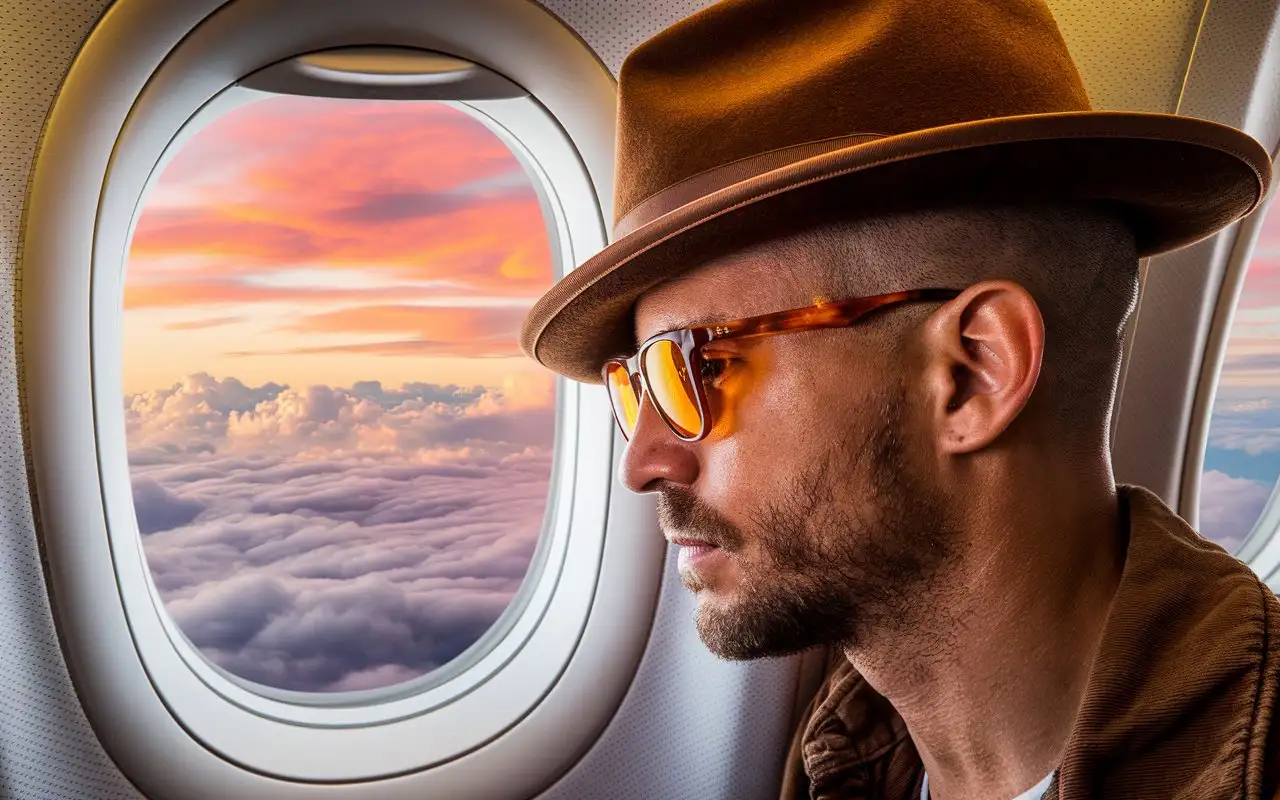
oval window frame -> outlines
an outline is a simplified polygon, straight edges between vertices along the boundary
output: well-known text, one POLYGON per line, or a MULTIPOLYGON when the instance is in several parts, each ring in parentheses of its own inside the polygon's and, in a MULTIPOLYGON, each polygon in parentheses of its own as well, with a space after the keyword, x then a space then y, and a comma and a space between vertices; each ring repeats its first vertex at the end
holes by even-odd
MULTIPOLYGON (((541 536, 520 590, 487 634, 454 661, 416 679, 381 689, 329 694, 294 692, 252 683, 218 667, 198 652, 167 612, 145 560, 131 495, 130 474, 120 469, 102 469, 104 505, 118 579, 142 657, 152 673, 175 666, 167 662, 168 648, 155 649, 148 644, 162 631, 190 671, 224 699, 259 716, 300 725, 327 727, 358 727, 409 718, 449 704, 491 678, 526 645, 546 611, 559 576, 545 574, 545 568, 563 569, 573 502, 563 503, 555 487, 575 484, 575 458, 585 457, 589 463, 608 464, 607 454, 585 452, 575 444, 579 397, 558 379, 555 443, 548 500, 541 536), (152 606, 160 613, 143 613, 152 606)), ((141 188, 118 170, 121 164, 150 162, 149 153, 130 152, 129 135, 122 136, 99 214, 99 232, 91 293, 95 397, 104 399, 95 404, 99 459, 105 467, 128 462, 123 409, 108 398, 123 396, 121 316, 109 310, 121 307, 129 246, 150 190, 181 147, 203 127, 240 106, 277 95, 232 86, 217 95, 191 116, 166 147, 141 188), (121 224, 127 201, 136 193, 139 199, 126 226, 121 224), (131 234, 122 240, 116 233, 122 229, 131 234)), ((545 142, 543 157, 557 165, 561 184, 570 184, 572 150, 545 112, 527 98, 483 101, 433 101, 455 108, 480 122, 509 148, 531 177, 548 230, 553 264, 562 265, 573 254, 560 252, 573 240, 564 209, 552 189, 554 180, 522 142, 527 138, 545 142)), ((192 694, 175 685, 161 690, 175 714, 197 718, 203 714, 189 707, 192 694)), ((607 488, 597 485, 581 488, 599 494, 607 488)), ((584 200, 587 183, 582 179, 578 200, 584 200)))

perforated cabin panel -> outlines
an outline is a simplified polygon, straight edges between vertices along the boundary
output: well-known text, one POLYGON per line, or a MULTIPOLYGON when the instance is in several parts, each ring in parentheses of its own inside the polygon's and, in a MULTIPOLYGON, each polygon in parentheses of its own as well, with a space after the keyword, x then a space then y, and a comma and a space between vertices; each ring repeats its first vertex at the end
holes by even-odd
POLYGON ((698 642, 693 621, 695 602, 678 577, 675 552, 667 560, 655 624, 636 679, 615 718, 594 747, 569 774, 538 800, 654 800, 773 799, 776 795, 789 742, 796 673, 791 662, 775 660, 747 664, 718 661, 698 642), (730 702, 702 703, 701 697, 733 698, 730 702))
POLYGON ((1092 104, 1096 109, 1173 113, 1180 95, 1206 1, 1201 0, 1047 0, 1085 83, 1092 104))
POLYGON ((1280 53, 1276 49, 1277 38, 1268 24, 1275 12, 1277 0, 1234 0, 1232 3, 1214 3, 1205 18, 1206 28, 1196 52, 1195 70, 1187 81, 1184 101, 1180 113, 1211 119, 1245 129, 1268 147, 1276 145, 1275 134, 1280 125, 1280 103, 1252 103, 1254 95, 1269 93, 1270 85, 1252 86, 1253 63, 1260 62, 1262 74, 1275 75, 1280 65, 1280 53), (1252 114, 1242 113, 1247 107, 1253 110, 1252 114))
POLYGON ((58 0, 54 2, 4 0, 0 18, 0 306, 7 312, 0 316, 0 797, 22 800, 76 798, 88 800, 123 800, 141 797, 105 754, 78 704, 56 638, 35 533, 20 422, 16 356, 14 279, 24 198, 38 140, 55 94, 77 51, 106 6, 101 0, 58 0))
POLYGON ((667 27, 713 3, 706 0, 652 0, 648 2, 632 2, 592 0, 543 0, 542 5, 579 33, 616 76, 627 53, 638 45, 667 27))

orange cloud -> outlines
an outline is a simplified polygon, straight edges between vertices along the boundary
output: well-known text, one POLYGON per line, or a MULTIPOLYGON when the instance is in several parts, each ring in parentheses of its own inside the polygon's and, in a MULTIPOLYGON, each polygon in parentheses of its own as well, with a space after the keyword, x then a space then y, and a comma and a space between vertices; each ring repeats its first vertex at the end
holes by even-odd
POLYGON ((240 351, 227 354, 240 357, 255 355, 304 355, 330 353, 349 353, 392 356, 444 355, 474 357, 506 357, 519 355, 518 335, 527 307, 441 307, 402 305, 379 305, 350 308, 305 317, 295 324, 284 326, 280 330, 304 334, 400 334, 412 337, 378 342, 312 346, 265 351, 240 351))
POLYGON ((243 320, 243 317, 237 316, 227 316, 221 317, 201 319, 188 322, 178 322, 166 324, 165 328, 169 330, 179 331, 203 329, 222 326, 235 323, 243 320))
POLYGON ((212 254, 232 259, 253 258, 297 261, 321 257, 323 253, 322 243, 313 239, 313 233, 304 227, 242 218, 232 208, 214 208, 190 210, 147 209, 140 217, 130 255, 173 255, 212 254))
POLYGON ((306 317, 285 329, 305 333, 413 333, 421 338, 447 341, 466 341, 499 337, 515 340, 528 309, 524 307, 441 307, 406 305, 377 305, 343 309, 306 317))
MULTIPOLYGON (((207 266, 194 272, 197 277, 260 274, 306 265, 347 269, 356 264, 369 269, 369 280, 457 280, 496 294, 524 294, 541 291, 551 284, 550 249, 537 206, 515 201, 491 201, 472 207, 462 205, 435 216, 408 217, 378 225, 360 217, 380 213, 393 214, 393 204, 414 202, 411 198, 374 197, 361 209, 345 211, 309 223, 243 219, 231 208, 212 208, 199 212, 144 214, 132 252, 149 258, 150 262, 162 267, 164 256, 212 255, 207 266)), ((144 277, 154 276, 157 267, 131 268, 131 274, 144 277)))
POLYGON ((126 285, 124 303, 125 309, 195 307, 260 303, 322 304, 358 300, 372 301, 413 298, 426 298, 439 295, 439 291, 426 287, 387 285, 361 289, 322 287, 276 287, 250 284, 233 280, 198 280, 126 285))
POLYGON ((475 358, 501 358, 522 356, 517 344, 514 340, 500 341, 446 342, 410 339, 379 342, 251 351, 232 351, 223 354, 229 357, 323 355, 328 354, 348 354, 399 357, 445 356, 475 358))
POLYGON ((447 188, 505 169, 513 160, 507 148, 478 121, 462 111, 435 102, 387 102, 276 96, 241 107, 213 121, 188 141, 167 168, 162 179, 193 184, 232 174, 244 189, 243 171, 239 176, 234 170, 270 165, 270 170, 251 170, 259 179, 250 182, 271 190, 304 184, 345 190, 409 180, 419 185, 425 181, 436 188, 447 188), (399 166, 423 168, 421 172, 405 174, 396 172, 399 166), (341 160, 323 160, 323 156, 341 156, 341 160))

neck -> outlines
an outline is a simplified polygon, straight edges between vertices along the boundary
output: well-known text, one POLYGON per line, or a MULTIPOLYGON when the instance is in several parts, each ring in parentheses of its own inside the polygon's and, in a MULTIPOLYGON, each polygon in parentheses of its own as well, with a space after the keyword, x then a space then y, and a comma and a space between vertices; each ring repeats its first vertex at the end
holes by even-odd
POLYGON ((928 771, 931 797, 941 800, 1016 797, 1058 766, 1082 699, 1089 671, 1123 567, 1125 537, 1119 535, 1118 503, 1109 469, 1093 481, 1044 464, 1041 449, 1039 465, 1009 464, 980 484, 995 487, 1026 487, 1025 475, 1036 475, 1041 489, 997 490, 978 503, 970 503, 959 532, 971 546, 925 590, 923 624, 846 651, 848 658, 873 688, 886 697, 903 718, 928 771))

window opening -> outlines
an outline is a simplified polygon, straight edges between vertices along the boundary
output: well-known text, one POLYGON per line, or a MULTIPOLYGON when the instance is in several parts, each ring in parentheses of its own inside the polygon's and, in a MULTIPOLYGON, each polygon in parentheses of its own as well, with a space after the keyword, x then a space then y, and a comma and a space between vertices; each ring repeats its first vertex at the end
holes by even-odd
POLYGON ((124 406, 135 512, 151 576, 167 610, 188 641, 209 661, 238 678, 276 689, 327 693, 384 688, 433 672, 477 643, 506 609, 529 569, 546 514, 555 424, 555 382, 518 351, 519 321, 552 280, 552 248, 534 180, 499 136, 455 103, 278 96, 243 105, 212 121, 183 144, 144 199, 127 261, 123 329, 124 406))

